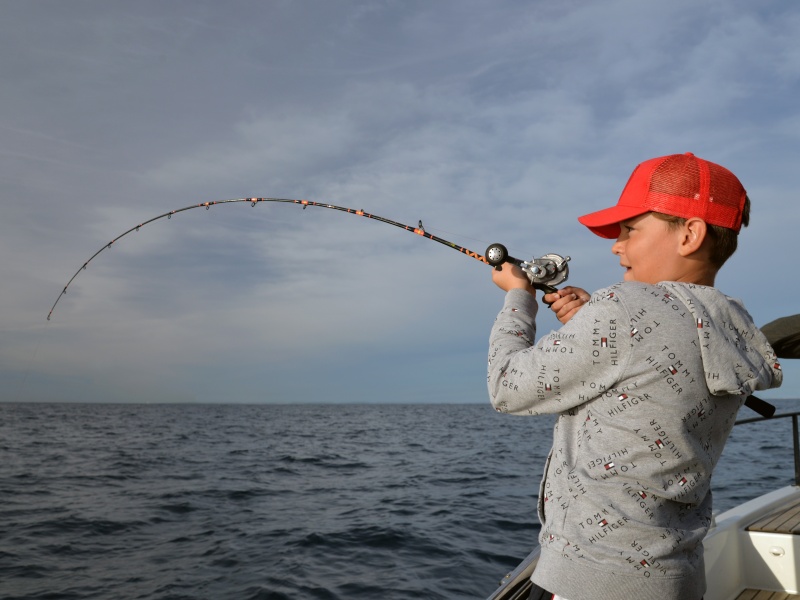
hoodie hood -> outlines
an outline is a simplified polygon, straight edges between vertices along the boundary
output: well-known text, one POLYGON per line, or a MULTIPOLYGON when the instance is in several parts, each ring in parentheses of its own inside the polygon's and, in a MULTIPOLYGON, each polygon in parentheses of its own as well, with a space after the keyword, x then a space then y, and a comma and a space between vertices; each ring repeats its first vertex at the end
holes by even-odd
POLYGON ((684 304, 696 319, 698 340, 705 369, 705 377, 710 392, 715 395, 731 394, 736 395, 751 395, 754 391, 779 387, 782 382, 782 371, 776 355, 763 333, 755 327, 751 317, 740 301, 729 297, 712 287, 673 282, 663 282, 659 284, 684 304))

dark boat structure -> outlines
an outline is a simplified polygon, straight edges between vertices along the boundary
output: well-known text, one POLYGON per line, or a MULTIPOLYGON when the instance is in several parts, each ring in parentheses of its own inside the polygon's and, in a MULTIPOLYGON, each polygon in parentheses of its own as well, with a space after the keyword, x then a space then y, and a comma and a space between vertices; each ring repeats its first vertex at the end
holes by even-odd
MULTIPOLYGON (((768 420, 777 420, 786 426, 791 422, 794 451, 794 483, 758 497, 715 516, 711 527, 704 540, 707 590, 703 600, 800 600, 800 436, 797 431, 800 412, 775 414, 772 406, 751 395, 746 404, 763 416, 738 420, 736 427, 768 420)), ((486 600, 549 600, 549 595, 534 587, 530 580, 539 557, 538 546, 522 562, 517 568, 503 578, 498 588, 486 600)), ((776 319, 761 328, 778 356, 783 359, 800 358, 800 314, 776 319)))

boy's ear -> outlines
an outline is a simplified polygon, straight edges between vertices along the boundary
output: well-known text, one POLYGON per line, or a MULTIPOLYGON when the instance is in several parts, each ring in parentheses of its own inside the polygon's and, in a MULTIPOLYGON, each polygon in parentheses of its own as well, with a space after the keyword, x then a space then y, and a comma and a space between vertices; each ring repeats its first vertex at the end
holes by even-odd
POLYGON ((701 248, 706 238, 708 230, 707 224, 701 219, 697 217, 693 217, 686 220, 681 230, 681 234, 678 251, 680 255, 685 257, 695 253, 701 248))

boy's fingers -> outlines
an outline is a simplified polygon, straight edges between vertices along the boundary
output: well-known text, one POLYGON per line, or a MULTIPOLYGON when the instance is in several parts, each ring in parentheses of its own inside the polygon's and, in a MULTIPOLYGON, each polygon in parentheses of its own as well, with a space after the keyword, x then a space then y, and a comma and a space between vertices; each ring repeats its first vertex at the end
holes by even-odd
POLYGON ((543 294, 542 299, 543 301, 549 308, 552 307, 553 303, 559 299, 560 297, 558 292, 551 293, 543 294))

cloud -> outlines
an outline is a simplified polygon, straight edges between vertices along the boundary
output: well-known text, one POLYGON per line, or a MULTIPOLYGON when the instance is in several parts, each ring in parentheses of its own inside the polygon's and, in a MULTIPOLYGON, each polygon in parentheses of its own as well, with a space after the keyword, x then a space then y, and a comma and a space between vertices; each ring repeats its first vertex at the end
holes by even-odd
MULTIPOLYGON (((304 198, 360 209, 425 229, 478 252, 499 241, 521 258, 553 252, 572 255, 570 282, 593 290, 621 277, 607 244, 577 226, 576 217, 614 202, 635 164, 654 155, 688 150, 731 167, 742 178, 754 201, 754 221, 719 285, 744 300, 759 323, 796 310, 790 300, 799 290, 785 263, 793 254, 794 172, 799 18, 786 2, 758 8, 742 2, 647 4, 618 0, 601 4, 589 2, 328 3, 236 4, 236 11, 207 1, 185 6, 89 4, 42 13, 35 3, 14 4, 0 26, 1 130, 3 218, 0 223, 3 280, 1 359, 17 382, 33 351, 36 328, 68 278, 91 254, 128 228, 169 210, 207 201, 252 196, 304 198), (762 292, 780 281, 781 294, 762 292)), ((28 397, 42 396, 141 397, 206 400, 291 395, 313 400, 336 388, 327 400, 411 393, 433 398, 451 386, 459 396, 481 398, 485 338, 499 301, 487 268, 444 247, 376 222, 321 209, 244 204, 189 211, 141 228, 98 256, 61 301, 27 378, 28 397)), ((542 333, 556 322, 544 314, 542 333)))

